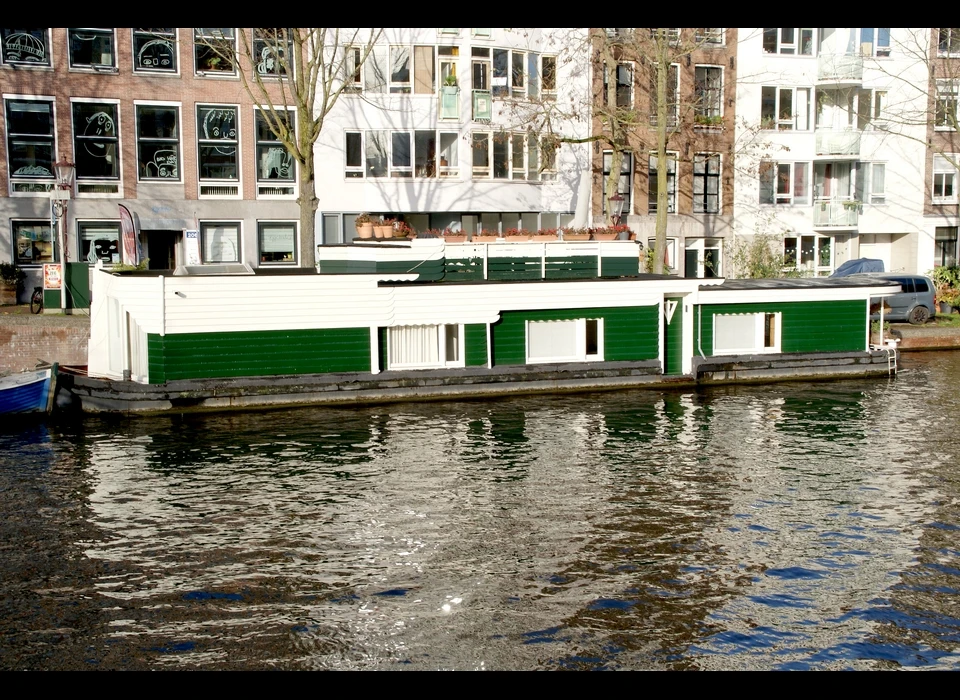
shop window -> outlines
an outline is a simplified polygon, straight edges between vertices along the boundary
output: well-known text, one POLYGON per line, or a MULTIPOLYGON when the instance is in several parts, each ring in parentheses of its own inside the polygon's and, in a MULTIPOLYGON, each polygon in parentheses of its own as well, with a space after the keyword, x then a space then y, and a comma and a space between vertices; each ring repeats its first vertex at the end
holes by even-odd
POLYGON ((57 262, 59 258, 49 221, 14 221, 12 225, 12 234, 17 265, 34 265, 57 262))
POLYGON ((217 222, 215 223, 201 223, 200 228, 202 264, 236 263, 240 262, 240 223, 229 223, 217 222))
POLYGON ((258 227, 258 241, 259 259, 261 265, 296 265, 298 258, 297 233, 297 224, 293 222, 259 222, 258 227))
POLYGON ((105 264, 121 263, 120 235, 121 231, 119 222, 78 222, 79 259, 93 265, 99 259, 105 264))

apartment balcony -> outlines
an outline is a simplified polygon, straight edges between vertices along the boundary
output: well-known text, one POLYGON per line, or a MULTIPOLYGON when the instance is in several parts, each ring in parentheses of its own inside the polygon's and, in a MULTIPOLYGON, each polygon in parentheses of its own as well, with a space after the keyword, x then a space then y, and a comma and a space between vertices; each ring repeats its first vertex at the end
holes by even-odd
POLYGON ((816 156, 842 157, 846 156, 856 158, 860 156, 861 140, 861 131, 852 129, 838 130, 817 128, 816 133, 816 156))
POLYGON ((861 202, 851 200, 822 199, 814 201, 814 210, 813 225, 815 229, 856 229, 858 225, 858 218, 861 207, 861 202))
POLYGON ((818 57, 818 81, 839 84, 854 84, 861 83, 863 78, 863 57, 858 54, 851 54, 831 55, 827 54, 818 57))
POLYGON ((491 91, 474 89, 472 92, 472 119, 475 121, 490 121, 492 118, 492 98, 491 91))

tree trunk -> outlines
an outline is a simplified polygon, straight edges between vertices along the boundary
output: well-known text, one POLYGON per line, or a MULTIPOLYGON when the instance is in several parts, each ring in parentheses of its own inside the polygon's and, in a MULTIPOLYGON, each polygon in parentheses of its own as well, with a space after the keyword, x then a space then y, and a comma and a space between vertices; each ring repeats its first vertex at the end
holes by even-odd
POLYGON ((300 211, 300 234, 299 253, 300 267, 309 268, 316 266, 316 248, 315 223, 319 202, 316 193, 315 180, 312 172, 302 172, 300 187, 300 193, 297 201, 300 211))
POLYGON ((655 242, 653 254, 653 272, 661 275, 664 271, 664 257, 666 245, 667 214, 668 202, 668 168, 666 148, 668 127, 667 100, 667 86, 670 67, 666 54, 667 38, 663 34, 664 30, 659 28, 656 41, 657 109, 657 124, 656 128, 657 146, 657 200, 655 242))

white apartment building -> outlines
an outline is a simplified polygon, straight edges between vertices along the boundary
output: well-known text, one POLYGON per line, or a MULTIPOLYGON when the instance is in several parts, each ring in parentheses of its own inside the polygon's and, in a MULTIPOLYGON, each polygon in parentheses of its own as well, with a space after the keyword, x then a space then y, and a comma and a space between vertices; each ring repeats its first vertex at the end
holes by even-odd
POLYGON ((934 222, 924 220, 925 199, 929 197, 925 119, 917 117, 927 113, 929 72, 917 45, 929 40, 930 29, 864 28, 742 28, 738 30, 737 145, 738 166, 735 181, 735 232, 746 238, 760 232, 781 236, 784 255, 790 265, 814 275, 828 275, 846 260, 865 257, 882 259, 887 270, 925 272, 934 266, 934 222))
POLYGON ((449 228, 464 231, 553 228, 571 223, 579 212, 580 223, 586 224, 589 214, 591 160, 589 144, 562 144, 555 153, 538 148, 545 114, 550 114, 553 131, 581 139, 590 133, 588 52, 581 61, 568 60, 571 45, 586 46, 587 29, 387 28, 364 65, 351 69, 362 55, 362 47, 343 46, 349 58, 345 78, 350 84, 328 117, 317 145, 318 244, 344 243, 355 237, 354 220, 361 213, 400 218, 419 231, 449 228), (571 105, 582 105, 586 108, 570 110, 571 105))

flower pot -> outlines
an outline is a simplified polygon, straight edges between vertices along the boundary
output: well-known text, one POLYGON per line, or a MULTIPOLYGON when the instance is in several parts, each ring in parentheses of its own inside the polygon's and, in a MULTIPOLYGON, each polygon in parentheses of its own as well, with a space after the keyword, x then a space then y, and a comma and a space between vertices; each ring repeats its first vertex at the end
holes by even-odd
POLYGON ((566 233, 562 236, 564 241, 587 241, 591 238, 589 233, 577 234, 570 233, 566 233))
POLYGON ((530 237, 530 240, 534 242, 555 242, 559 240, 556 234, 535 234, 530 237))
POLYGON ((374 237, 381 239, 388 238, 392 238, 394 229, 392 225, 384 225, 374 225, 374 237))
POLYGON ((374 237, 374 227, 372 223, 362 223, 356 225, 357 235, 362 239, 368 239, 374 237))
POLYGON ((944 314, 953 314, 953 305, 947 302, 942 301, 938 303, 939 309, 939 313, 944 314))
POLYGON ((608 241, 617 240, 619 233, 593 233, 593 239, 599 241, 608 241))
POLYGON ((467 236, 464 232, 464 234, 455 234, 447 235, 443 237, 445 243, 463 243, 467 241, 467 236))
POLYGON ((472 242, 477 243, 496 243, 499 239, 499 237, 495 235, 483 235, 475 234, 472 238, 472 242))
POLYGON ((511 235, 505 237, 505 240, 512 243, 529 241, 532 237, 529 235, 511 235))

